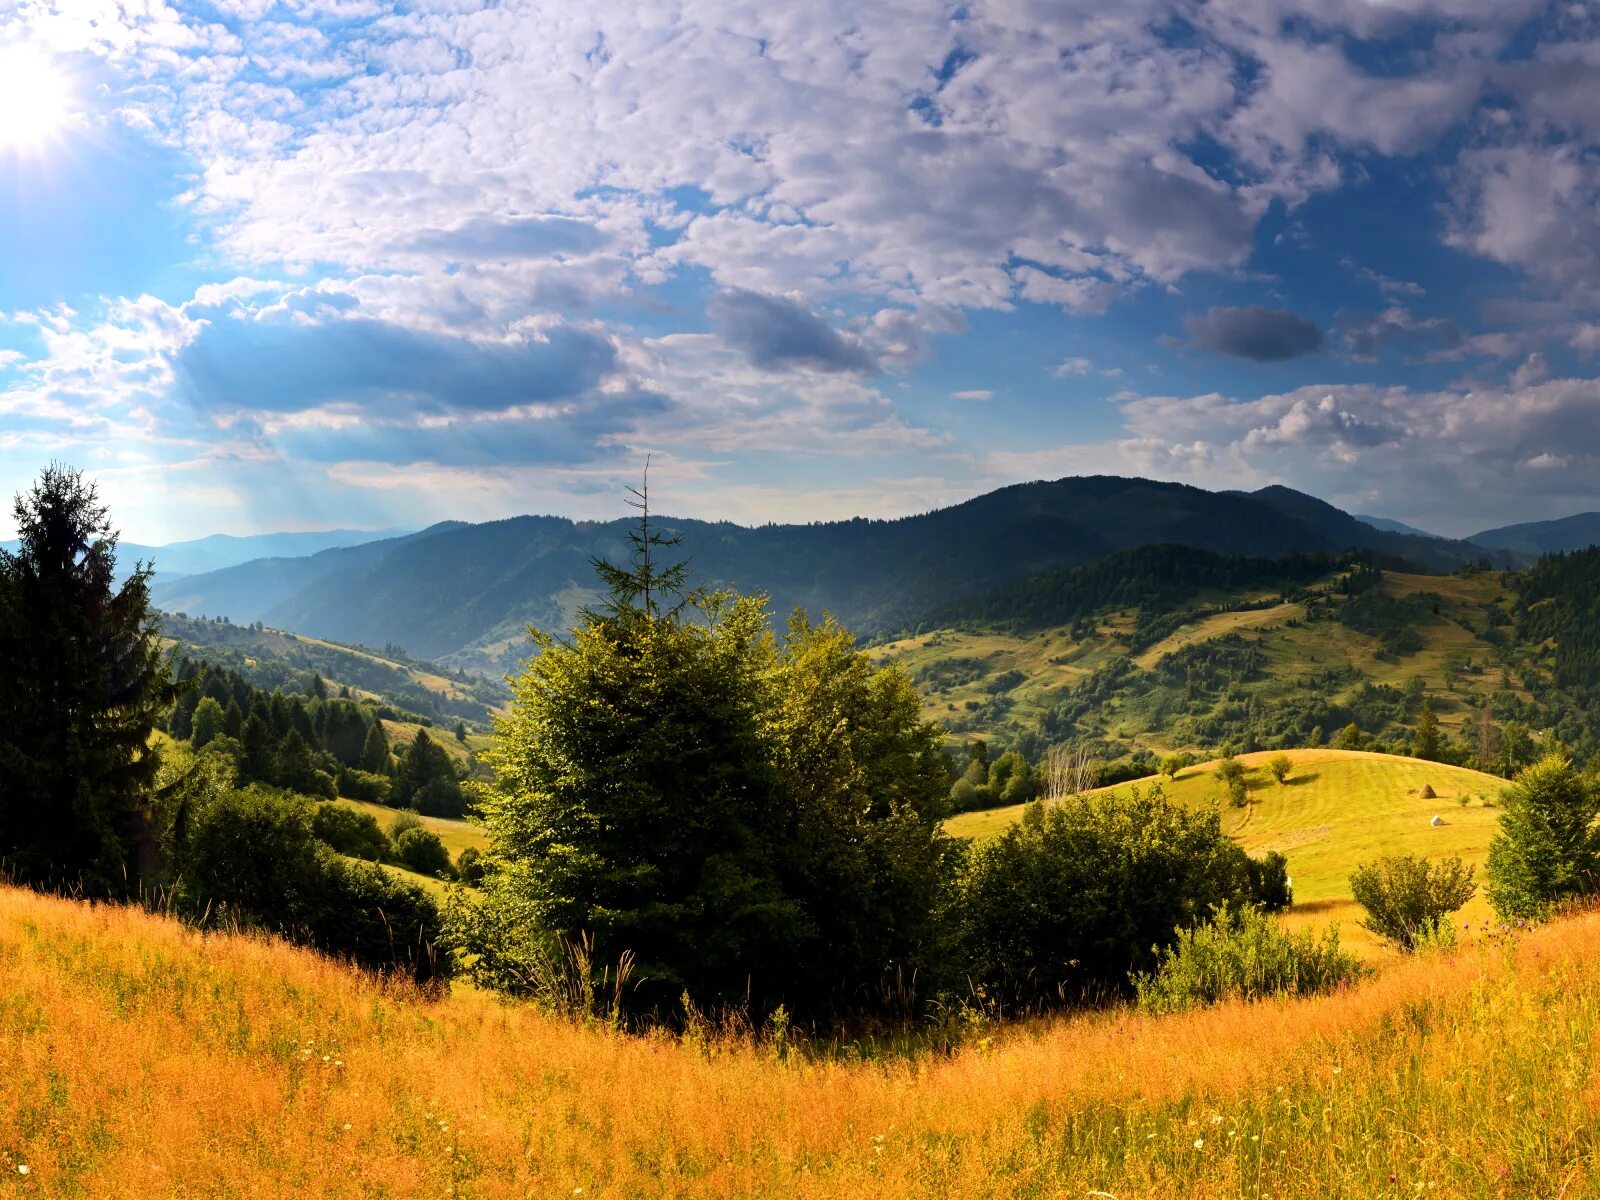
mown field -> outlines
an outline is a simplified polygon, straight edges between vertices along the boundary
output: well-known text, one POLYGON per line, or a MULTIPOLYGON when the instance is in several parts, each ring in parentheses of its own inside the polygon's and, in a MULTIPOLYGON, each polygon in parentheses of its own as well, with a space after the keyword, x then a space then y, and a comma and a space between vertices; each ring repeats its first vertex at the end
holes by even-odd
MULTIPOLYGON (((1414 854, 1432 858, 1456 855, 1481 868, 1501 814, 1493 805, 1507 781, 1471 770, 1396 756, 1329 749, 1286 751, 1295 769, 1282 786, 1266 772, 1272 752, 1238 756, 1245 768, 1251 802, 1244 810, 1228 807, 1212 761, 1185 769, 1176 780, 1154 778, 1138 782, 1142 788, 1160 782, 1171 799, 1190 806, 1220 805, 1224 828, 1252 855, 1278 850, 1287 856, 1296 899, 1289 923, 1343 921, 1345 938, 1357 949, 1377 950, 1376 942, 1355 925, 1362 913, 1350 896, 1347 877, 1358 864, 1386 854, 1414 854), (1432 787, 1436 799, 1422 798, 1423 787, 1432 787), (1430 824, 1434 815, 1446 822, 1438 828, 1430 824)), ((972 838, 992 837, 1020 819, 1021 808, 1011 807, 961 814, 945 826, 954 835, 972 838)), ((1490 910, 1481 892, 1459 917, 1480 927, 1490 910)))
POLYGON ((1600 1190, 1600 917, 1585 916, 1455 953, 1389 964, 1370 981, 1328 998, 1236 1005, 1156 1020, 1118 1011, 977 1031, 956 1052, 877 1061, 781 1056, 770 1043, 727 1037, 626 1036, 556 1020, 466 989, 434 999, 379 984, 302 950, 237 935, 202 936, 162 917, 3 889, 0 904, 0 1195, 52 1197, 1070 1197, 1166 1198, 1583 1197, 1600 1190))

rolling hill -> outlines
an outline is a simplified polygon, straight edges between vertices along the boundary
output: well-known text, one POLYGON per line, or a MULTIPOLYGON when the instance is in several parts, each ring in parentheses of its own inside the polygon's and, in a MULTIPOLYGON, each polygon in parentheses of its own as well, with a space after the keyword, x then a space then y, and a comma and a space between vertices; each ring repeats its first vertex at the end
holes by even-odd
POLYGON ((1426 955, 1387 965, 1371 980, 1324 998, 1233 1004, 1166 1018, 1119 1009, 996 1028, 976 1016, 948 1052, 873 1051, 871 1043, 809 1047, 733 1031, 635 1037, 506 1003, 467 987, 434 996, 403 990, 276 940, 196 931, 136 908, 92 905, 0 887, 0 1190, 19 1197, 304 1196, 574 1197, 955 1198, 1036 1196, 1214 1197, 1590 1196, 1599 1184, 1593 1045, 1600 1014, 1600 917, 1587 915, 1448 956, 1426 955))
MULTIPOLYGON (((1161 783, 1170 799, 1191 806, 1220 806, 1224 828, 1253 856, 1276 850, 1286 855, 1294 888, 1292 923, 1330 919, 1345 922, 1349 942, 1371 953, 1379 950, 1375 938, 1355 926, 1362 913, 1349 894, 1348 876, 1358 864, 1389 854, 1412 854, 1432 858, 1458 856, 1481 869, 1498 826, 1499 811, 1493 806, 1506 780, 1459 767, 1382 754, 1323 749, 1287 751, 1295 769, 1281 786, 1265 770, 1272 753, 1242 755, 1252 802, 1244 810, 1227 807, 1213 761, 1183 769, 1175 779, 1151 778, 1137 782, 1140 787, 1161 783), (1433 800, 1420 796, 1425 786, 1437 793, 1433 800), (1432 826, 1435 815, 1445 824, 1432 826)), ((968 838, 991 838, 1021 819, 1021 806, 962 814, 946 822, 949 833, 968 838)), ((1491 913, 1481 891, 1462 913, 1461 919, 1479 923, 1491 913)))
MULTIPOLYGON (((1088 477, 1014 485, 945 509, 893 521, 865 520, 757 527, 666 518, 660 522, 682 534, 696 583, 767 592, 780 612, 797 605, 833 613, 866 637, 910 630, 950 602, 1063 566, 1083 565, 1144 544, 1175 543, 1229 555, 1264 556, 1366 549, 1392 562, 1447 569, 1484 556, 1480 547, 1377 530, 1313 498, 1277 486, 1246 495, 1139 479, 1088 477)), ((398 644, 422 658, 503 670, 526 651, 525 624, 562 627, 596 594, 592 558, 624 559, 630 522, 574 522, 562 518, 529 516, 477 525, 435 527, 413 536, 295 559, 265 559, 156 588, 156 600, 164 609, 227 615, 350 643, 398 644)))

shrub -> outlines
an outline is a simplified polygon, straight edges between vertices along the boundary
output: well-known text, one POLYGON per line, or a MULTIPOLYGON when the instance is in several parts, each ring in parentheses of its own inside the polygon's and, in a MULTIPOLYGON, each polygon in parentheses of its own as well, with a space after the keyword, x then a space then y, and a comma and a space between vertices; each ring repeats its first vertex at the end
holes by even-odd
POLYGON ((1293 769, 1293 763, 1286 754, 1277 754, 1267 764, 1268 772, 1279 785, 1283 785, 1291 774, 1293 769))
POLYGON ((1489 898, 1502 918, 1536 917, 1563 901, 1594 892, 1600 877, 1600 849, 1592 827, 1600 807, 1600 790, 1577 772, 1567 758, 1552 755, 1523 770, 1503 794, 1500 832, 1491 845, 1488 858, 1489 898))
POLYGON ((395 854, 395 847, 373 816, 333 802, 322 802, 313 809, 312 828, 314 835, 337 852, 355 858, 378 862, 390 860, 395 854))
POLYGON ((388 776, 345 766, 340 772, 338 778, 338 790, 340 795, 357 800, 374 803, 387 804, 390 799, 392 782, 388 776))
POLYGON ((477 848, 469 846, 463 849, 457 857, 455 871, 461 882, 472 887, 477 887, 482 882, 487 870, 483 857, 477 848))
POLYGON ((1473 868, 1454 857, 1431 864, 1422 858, 1407 856, 1389 856, 1358 867, 1349 880, 1354 898, 1369 914, 1362 925, 1407 952, 1415 948, 1418 938, 1464 905, 1476 891, 1473 868))
POLYGON ((1127 989, 1130 973, 1151 968, 1157 948, 1172 943, 1176 929, 1192 926, 1223 904, 1250 901, 1249 859, 1222 832, 1215 811, 1190 811, 1168 801, 1159 785, 1146 790, 1094 794, 1047 809, 1039 822, 1013 827, 1000 837, 973 848, 958 894, 960 941, 968 978, 1002 1003, 1024 1005, 1050 1004, 1127 989))
POLYGON ((422 891, 391 879, 375 867, 347 862, 315 837, 311 801, 256 785, 242 790, 217 785, 213 784, 188 797, 173 817, 168 846, 174 877, 173 896, 178 910, 207 925, 236 925, 272 932, 376 970, 405 972, 421 982, 451 973, 450 955, 439 951, 439 919, 436 907, 422 891))
POLYGON ((1280 851, 1270 851, 1262 859, 1248 859, 1250 878, 1250 891, 1255 904, 1269 912, 1285 911, 1293 904, 1292 888, 1289 876, 1287 859, 1280 851))
POLYGON ((420 827, 406 828, 394 841, 396 856, 403 865, 419 874, 431 877, 446 878, 452 874, 451 861, 447 850, 436 833, 420 827))
POLYGON ((1363 971, 1357 960, 1340 949, 1337 928, 1332 926, 1319 935, 1309 929, 1296 934, 1286 932, 1275 919, 1256 908, 1221 909, 1210 923, 1191 929, 1178 929, 1175 944, 1162 952, 1155 971, 1136 976, 1134 982, 1139 1007, 1151 1013, 1169 1013, 1231 999, 1253 1000, 1266 997, 1321 994, 1360 977, 1363 971))

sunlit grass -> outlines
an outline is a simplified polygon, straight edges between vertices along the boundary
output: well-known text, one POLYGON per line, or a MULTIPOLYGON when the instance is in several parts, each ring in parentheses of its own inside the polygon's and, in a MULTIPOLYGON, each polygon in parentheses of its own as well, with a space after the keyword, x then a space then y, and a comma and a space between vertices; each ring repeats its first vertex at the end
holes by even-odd
MULTIPOLYGON (((1220 804, 1224 828, 1252 855, 1277 850, 1287 855, 1296 901, 1289 924, 1341 920, 1351 947, 1371 954, 1377 942, 1354 926, 1363 914, 1350 895, 1348 876, 1358 864, 1388 854, 1415 854, 1432 858, 1456 856, 1481 868, 1498 827, 1499 809, 1490 807, 1507 781, 1470 770, 1396 756, 1324 749, 1286 752, 1295 766, 1285 786, 1269 777, 1266 764, 1277 752, 1242 755, 1253 804, 1236 810, 1223 804, 1224 786, 1214 777, 1215 762, 1186 768, 1176 780, 1160 779, 1170 799, 1191 806, 1220 804), (1421 797, 1424 786, 1434 789, 1435 799, 1421 797), (1435 828, 1430 821, 1436 815, 1446 823, 1435 828)), ((962 814, 945 823, 948 831, 964 838, 994 837, 1021 818, 1019 806, 962 814)), ((1490 913, 1481 892, 1461 915, 1477 924, 1490 913)))
POLYGON ((1319 1000, 1230 1006, 1166 1019, 1107 1013, 986 1032, 955 1054, 879 1062, 779 1058, 770 1047, 744 1039, 633 1038, 565 1023, 469 991, 435 1001, 380 986, 299 949, 230 935, 204 938, 162 918, 0 890, 0 1194, 115 1197, 180 1196, 880 1196, 1353 1197, 1594 1195, 1600 1090, 1593 1066, 1600 1015, 1600 918, 1584 917, 1528 935, 1520 946, 1483 943, 1453 957, 1397 962, 1365 986, 1319 1000))

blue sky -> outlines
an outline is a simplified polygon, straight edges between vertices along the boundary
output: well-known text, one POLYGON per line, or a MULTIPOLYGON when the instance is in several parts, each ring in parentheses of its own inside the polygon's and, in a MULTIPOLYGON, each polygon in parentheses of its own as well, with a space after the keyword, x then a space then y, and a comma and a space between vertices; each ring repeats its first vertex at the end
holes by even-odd
POLYGON ((749 522, 915 512, 1022 479, 1111 471, 1235 488, 1280 483, 1449 534, 1600 507, 1600 5, 1469 0, 995 0, 985 3, 718 0, 376 4, 368 0, 18 2, 0 10, 0 491, 18 491, 52 458, 93 472, 130 540, 549 513, 612 517, 648 453, 661 508, 749 522))

